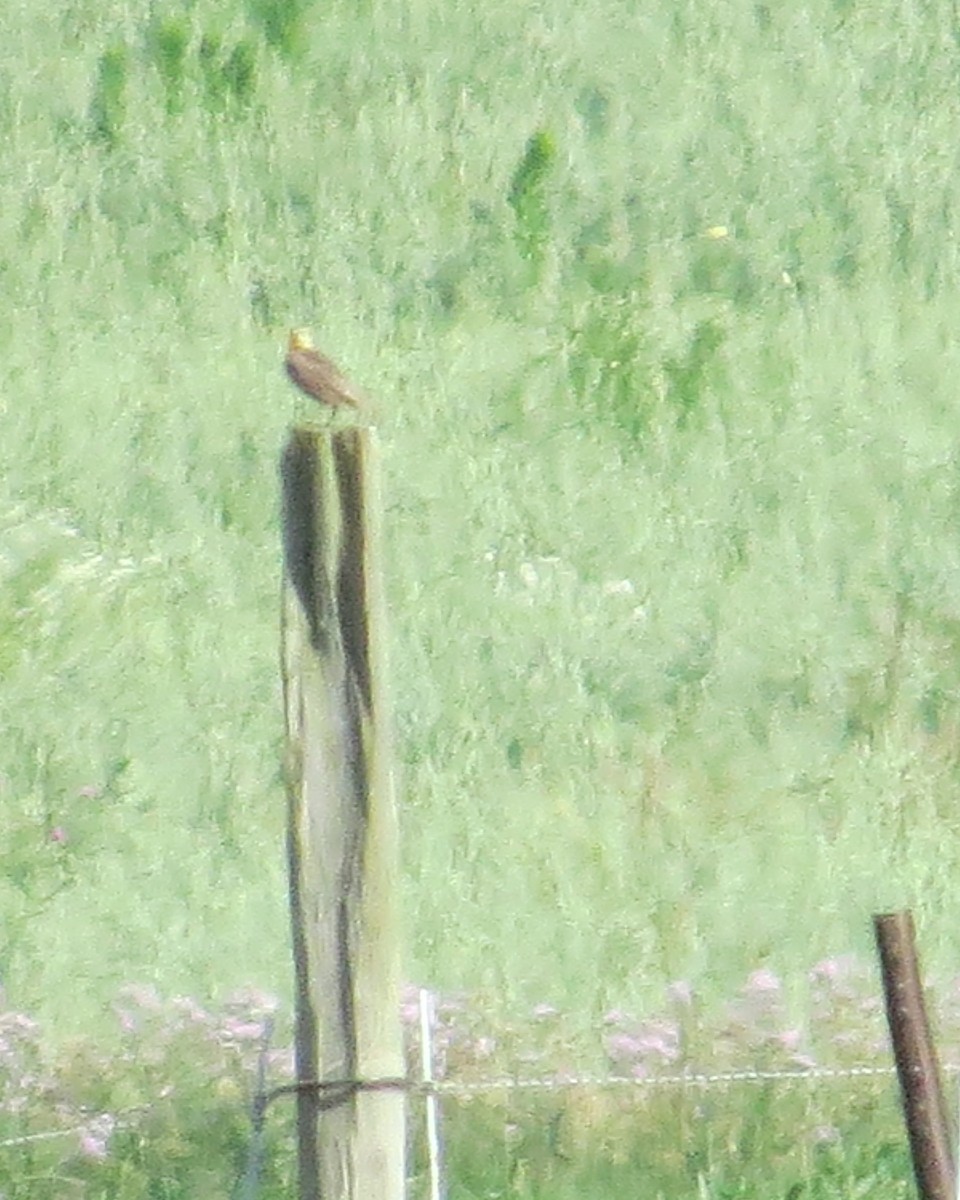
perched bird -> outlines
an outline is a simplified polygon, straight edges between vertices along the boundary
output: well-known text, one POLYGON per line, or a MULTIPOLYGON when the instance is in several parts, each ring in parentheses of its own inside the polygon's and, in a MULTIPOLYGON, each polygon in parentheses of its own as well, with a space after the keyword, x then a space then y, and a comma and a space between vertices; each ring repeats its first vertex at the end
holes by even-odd
POLYGON ((333 362, 315 349, 308 333, 304 330, 294 329, 290 334, 285 362, 286 371, 293 383, 305 393, 333 410, 345 406, 361 412, 367 412, 369 407, 365 399, 343 375, 333 362))

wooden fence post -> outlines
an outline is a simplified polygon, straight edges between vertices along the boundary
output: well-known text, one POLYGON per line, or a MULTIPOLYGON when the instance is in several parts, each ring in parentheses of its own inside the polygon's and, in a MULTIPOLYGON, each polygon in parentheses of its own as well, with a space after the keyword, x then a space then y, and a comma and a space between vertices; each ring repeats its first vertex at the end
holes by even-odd
POLYGON ((338 431, 294 428, 282 456, 284 562, 282 660, 287 739, 288 848, 296 989, 296 1043, 300 1199, 312 1200, 402 1200, 405 1174, 404 1068, 399 1009, 400 976, 397 833, 385 691, 384 632, 375 431, 352 426, 338 431))
POLYGON ((875 937, 881 962, 886 1008, 918 1192, 922 1200, 954 1200, 956 1193, 956 1177, 950 1124, 942 1088, 939 1063, 930 1032, 917 958, 912 913, 906 912, 873 915, 875 937))

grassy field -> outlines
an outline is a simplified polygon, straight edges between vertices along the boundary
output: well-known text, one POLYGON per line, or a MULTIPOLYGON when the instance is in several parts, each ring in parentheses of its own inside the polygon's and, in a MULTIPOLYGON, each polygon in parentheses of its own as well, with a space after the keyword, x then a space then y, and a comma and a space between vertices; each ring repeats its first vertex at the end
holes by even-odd
POLYGON ((111 1029, 111 998, 128 981, 217 1000, 245 983, 290 995, 279 763, 277 451, 298 403, 279 370, 286 328, 305 323, 381 407, 410 977, 511 1013, 549 1002, 589 1029, 610 1006, 643 1012, 679 979, 710 1009, 759 967, 781 975, 795 1020, 804 1021, 807 968, 824 955, 870 951, 870 912, 912 906, 929 968, 944 977, 956 970, 957 787, 960 762, 960 483, 956 457, 960 29, 948 4, 763 3, 535 5, 241 0, 144 6, 63 0, 4 13, 0 89, 5 169, 0 180, 0 350, 0 806, 0 975, 8 1003, 40 1017, 56 1039, 111 1029))

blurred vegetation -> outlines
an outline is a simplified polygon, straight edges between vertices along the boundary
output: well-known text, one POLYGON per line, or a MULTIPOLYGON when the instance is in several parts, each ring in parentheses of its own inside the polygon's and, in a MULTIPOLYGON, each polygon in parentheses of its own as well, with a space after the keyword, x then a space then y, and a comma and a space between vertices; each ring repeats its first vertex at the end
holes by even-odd
POLYGON ((869 948, 871 911, 912 906, 931 973, 955 967, 956 790, 960 773, 960 504, 954 391, 958 181, 948 154, 960 134, 956 29, 920 0, 858 8, 817 0, 801 10, 733 2, 645 11, 623 0, 525 11, 494 4, 169 3, 140 12, 119 3, 21 6, 6 16, 0 83, 7 169, 0 184, 3 373, 0 454, 0 802, 10 836, 0 853, 0 975, 11 1003, 47 1018, 59 1037, 98 1029, 117 986, 132 977, 212 998, 248 981, 286 993, 289 979, 277 662, 276 454, 296 402, 278 366, 287 327, 305 324, 381 407, 410 978, 494 996, 505 1012, 546 999, 591 1027, 612 1003, 642 1009, 669 979, 690 980, 709 1006, 749 969, 768 963, 788 980, 799 1023, 805 1016, 796 974, 822 954, 869 948))
MULTIPOLYGON (((661 1195, 743 1196, 796 1195, 905 1197, 910 1173, 892 1073, 853 1077, 724 1080, 709 1069, 726 1052, 738 1068, 797 1068, 794 1052, 782 1037, 779 1003, 763 972, 760 992, 748 982, 727 1010, 752 1017, 735 1030, 704 1021, 685 1000, 679 1042, 673 1043, 669 1014, 637 1024, 623 1013, 607 1015, 603 1040, 610 1046, 631 1027, 642 1053, 672 1058, 665 1068, 636 1076, 624 1062, 605 1083, 572 1082, 578 1073, 597 1079, 599 1062, 583 1070, 582 1046, 568 1041, 568 1017, 542 1007, 506 1025, 461 999, 440 999, 431 1050, 445 1089, 440 1097, 444 1177, 452 1198, 494 1194, 537 1197, 608 1196, 646 1187, 661 1195), (531 1078, 531 1074, 559 1086, 473 1089, 493 1079, 531 1078)), ((247 990, 212 1010, 183 995, 165 999, 147 985, 126 986, 112 1002, 115 1029, 109 1054, 88 1037, 74 1038, 51 1055, 41 1028, 18 1012, 0 1014, 0 1044, 6 1069, 0 1125, 0 1185, 10 1200, 43 1200, 60 1196, 101 1197, 228 1195, 289 1196, 295 1184, 295 1105, 289 1093, 272 1096, 259 1137, 252 1130, 255 1080, 264 1067, 267 1091, 290 1080, 293 1062, 289 1021, 274 1027, 274 1000, 247 990)), ((834 1067, 848 1054, 861 1068, 877 1058, 867 1039, 862 971, 828 962, 811 992, 818 1009, 817 1033, 834 1067)), ((429 1186, 424 1100, 415 1094, 409 1099, 408 1181, 413 1195, 429 1186)), ((419 1075, 418 1019, 406 1013, 408 1073, 419 1075)))

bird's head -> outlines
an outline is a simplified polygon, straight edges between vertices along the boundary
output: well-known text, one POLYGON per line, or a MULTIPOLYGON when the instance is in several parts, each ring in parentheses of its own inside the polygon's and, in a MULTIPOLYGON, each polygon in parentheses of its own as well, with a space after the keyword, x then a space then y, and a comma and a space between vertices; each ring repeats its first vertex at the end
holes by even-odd
POLYGON ((292 329, 289 336, 288 347, 288 351, 302 351, 315 349, 309 332, 305 329, 292 329))

